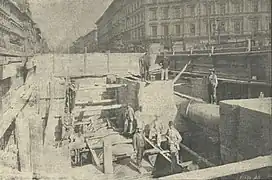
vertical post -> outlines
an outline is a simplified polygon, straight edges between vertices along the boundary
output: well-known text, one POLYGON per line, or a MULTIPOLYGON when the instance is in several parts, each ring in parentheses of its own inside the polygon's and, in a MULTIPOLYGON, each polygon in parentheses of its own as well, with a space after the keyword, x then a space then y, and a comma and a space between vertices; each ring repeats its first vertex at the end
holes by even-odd
POLYGON ((104 173, 107 174, 113 174, 113 169, 112 154, 112 144, 110 139, 109 138, 105 138, 103 144, 104 160, 103 158, 104 164, 104 173))
POLYGON ((210 10, 209 6, 210 8, 208 0, 206 0, 207 8, 207 14, 208 18, 207 16, 208 20, 207 18, 208 22, 207 20, 208 26, 208 44, 210 44, 211 38, 210 31, 211 33, 210 20, 210 10))
POLYGON ((55 47, 53 53, 53 59, 52 57, 53 62, 53 66, 52 64, 53 68, 53 75, 55 72, 55 47))
POLYGON ((109 63, 110 50, 108 50, 107 53, 107 68, 108 74, 110 72, 109 63))
POLYGON ((85 47, 84 56, 84 74, 86 74, 86 63, 87 51, 87 47, 85 47))

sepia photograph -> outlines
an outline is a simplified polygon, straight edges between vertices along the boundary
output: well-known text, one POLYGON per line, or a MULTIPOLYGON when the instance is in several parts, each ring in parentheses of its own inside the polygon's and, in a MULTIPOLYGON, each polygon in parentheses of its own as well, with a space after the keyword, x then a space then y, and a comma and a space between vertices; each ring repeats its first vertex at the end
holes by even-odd
POLYGON ((272 119, 271 4, 272 0, 0 0, 0 180, 265 180, 272 179, 272 119))

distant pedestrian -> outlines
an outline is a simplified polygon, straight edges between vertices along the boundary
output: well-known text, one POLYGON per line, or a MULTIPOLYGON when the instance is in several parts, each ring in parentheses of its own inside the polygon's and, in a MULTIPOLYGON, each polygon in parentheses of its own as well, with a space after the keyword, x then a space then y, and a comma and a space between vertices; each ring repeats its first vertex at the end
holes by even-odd
POLYGON ((217 103, 216 90, 218 85, 218 81, 217 77, 215 73, 215 69, 210 69, 209 82, 208 86, 209 100, 211 104, 215 104, 217 103))
POLYGON ((55 143, 56 148, 61 147, 62 141, 62 122, 60 118, 58 121, 58 123, 55 127, 55 139, 56 145, 55 143))
POLYGON ((161 67, 161 80, 168 80, 168 71, 170 63, 169 59, 170 58, 166 56, 166 52, 164 52, 164 55, 162 61, 159 63, 161 67))
POLYGON ((142 166, 142 161, 144 153, 145 141, 143 131, 142 132, 143 128, 142 125, 139 124, 136 129, 136 131, 133 137, 133 145, 134 151, 136 154, 136 162, 138 170, 141 172, 141 170, 140 170, 142 166))

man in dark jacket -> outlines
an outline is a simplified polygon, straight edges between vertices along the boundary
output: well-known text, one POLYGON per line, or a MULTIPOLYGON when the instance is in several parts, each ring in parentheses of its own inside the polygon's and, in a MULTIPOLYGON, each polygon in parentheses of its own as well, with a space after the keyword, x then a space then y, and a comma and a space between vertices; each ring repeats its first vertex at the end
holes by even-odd
POLYGON ((161 72, 161 80, 168 80, 168 70, 170 63, 169 59, 166 55, 166 52, 164 52, 164 56, 162 61, 160 63, 161 69, 162 67, 161 72))
POLYGON ((210 69, 210 74, 208 78, 209 79, 208 90, 209 96, 209 100, 211 104, 215 104, 217 103, 216 90, 218 85, 218 81, 217 77, 215 73, 215 69, 210 69))
POLYGON ((138 125, 136 129, 136 131, 133 137, 133 144, 134 152, 136 152, 137 165, 139 172, 140 170, 142 165, 142 161, 144 152, 144 148, 145 144, 144 134, 143 134, 141 125, 138 125))

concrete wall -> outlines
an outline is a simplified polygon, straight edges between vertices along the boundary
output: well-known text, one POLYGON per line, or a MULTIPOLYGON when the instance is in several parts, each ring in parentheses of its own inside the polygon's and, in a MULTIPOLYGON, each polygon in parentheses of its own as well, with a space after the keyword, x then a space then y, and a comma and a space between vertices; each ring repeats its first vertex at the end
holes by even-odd
POLYGON ((230 100, 220 102, 220 128, 221 150, 221 154, 223 163, 228 163, 238 161, 255 157, 262 155, 268 154, 272 152, 272 148, 271 139, 272 135, 271 116, 271 98, 262 99, 230 100))

